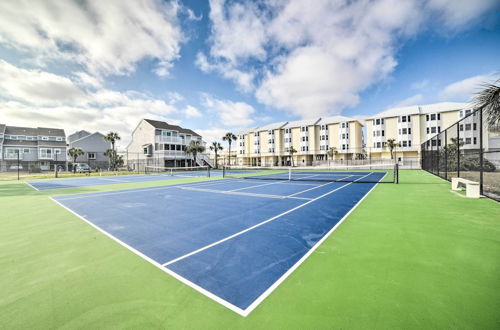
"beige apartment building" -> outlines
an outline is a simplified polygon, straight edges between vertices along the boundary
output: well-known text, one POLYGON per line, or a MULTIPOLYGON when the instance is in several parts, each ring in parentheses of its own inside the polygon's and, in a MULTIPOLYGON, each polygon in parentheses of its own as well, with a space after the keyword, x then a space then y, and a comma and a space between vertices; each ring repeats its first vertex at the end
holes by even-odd
POLYGON ((320 164, 329 158, 328 154, 329 148, 334 148, 334 154, 332 158, 339 159, 356 159, 364 157, 363 152, 363 142, 362 123, 354 119, 340 116, 319 118, 297 121, 273 123, 265 126, 259 127, 238 135, 236 147, 238 165, 261 166, 307 166, 320 164), (296 153, 291 154, 292 146, 296 153))
MULTIPOLYGON (((391 154, 386 144, 388 139, 395 139, 399 145, 396 149, 394 155, 398 161, 415 160, 420 157, 421 144, 433 137, 440 132, 464 117, 472 111, 469 105, 465 103, 442 102, 428 105, 392 108, 377 114, 366 119, 366 130, 367 136, 366 143, 366 149, 367 155, 373 159, 391 159, 391 154)), ((478 130, 477 125, 473 125, 471 117, 471 123, 464 128, 464 144, 472 146, 477 142, 478 130)))

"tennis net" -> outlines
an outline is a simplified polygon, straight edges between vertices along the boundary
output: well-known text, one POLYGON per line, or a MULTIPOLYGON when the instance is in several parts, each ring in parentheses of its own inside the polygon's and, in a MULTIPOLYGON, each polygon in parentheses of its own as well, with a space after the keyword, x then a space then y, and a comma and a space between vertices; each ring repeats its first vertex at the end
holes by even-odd
POLYGON ((210 177, 210 169, 208 166, 186 167, 165 167, 149 166, 145 166, 145 174, 158 175, 168 176, 189 177, 210 177))
POLYGON ((375 166, 366 165, 352 166, 318 167, 254 167, 228 166, 224 167, 223 176, 228 178, 267 180, 311 181, 328 182, 348 182, 371 183, 398 183, 399 179, 399 172, 397 164, 379 164, 375 166))

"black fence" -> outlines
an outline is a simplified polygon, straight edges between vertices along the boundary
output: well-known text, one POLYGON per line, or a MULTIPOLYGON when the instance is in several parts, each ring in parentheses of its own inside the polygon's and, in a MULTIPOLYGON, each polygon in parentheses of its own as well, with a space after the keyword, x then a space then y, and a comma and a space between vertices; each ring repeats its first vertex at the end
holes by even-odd
POLYGON ((463 118, 421 145, 421 168, 450 182, 453 177, 464 178, 473 181, 479 182, 481 194, 490 198, 500 201, 500 126, 489 125, 485 111, 480 109, 473 111, 464 111, 460 113, 463 118))

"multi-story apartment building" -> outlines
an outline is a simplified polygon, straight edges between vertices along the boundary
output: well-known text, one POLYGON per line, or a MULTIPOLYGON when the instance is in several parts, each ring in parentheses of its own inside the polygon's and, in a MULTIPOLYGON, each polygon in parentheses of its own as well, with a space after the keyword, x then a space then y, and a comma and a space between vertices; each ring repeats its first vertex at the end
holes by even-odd
POLYGON ((351 159, 361 156, 363 148, 362 123, 354 119, 340 116, 288 122, 279 122, 256 128, 238 135, 237 144, 237 156, 239 165, 263 166, 288 166, 292 164, 291 149, 296 150, 293 154, 293 165, 308 166, 327 159, 327 154, 330 148, 336 148, 334 158, 343 159, 351 159))
POLYGON ((79 148, 84 151, 84 155, 79 156, 76 160, 77 163, 87 163, 92 168, 107 168, 109 164, 108 157, 103 154, 107 151, 105 150, 111 149, 111 143, 104 140, 104 136, 102 133, 98 132, 91 133, 82 129, 68 136, 68 141, 69 145, 68 148, 79 148))
MULTIPOLYGON (((142 170, 145 165, 165 167, 181 167, 193 165, 193 156, 186 152, 186 147, 192 141, 199 141, 201 145, 206 146, 200 135, 193 131, 176 125, 172 125, 162 121, 146 119, 142 119, 132 133, 132 137, 131 141, 127 147, 127 163, 129 167, 142 170)), ((206 154, 199 153, 195 162, 199 165, 213 164, 206 154)))
MULTIPOLYGON (((391 159, 390 152, 386 145, 388 139, 395 139, 399 145, 395 151, 395 155, 398 161, 403 161, 406 159, 418 159, 420 156, 420 150, 421 144, 470 113, 471 109, 469 105, 465 103, 442 102, 434 104, 393 108, 384 111, 366 119, 367 145, 367 154, 372 158, 391 159)), ((464 136, 464 143, 471 146, 477 139, 477 127, 472 122, 463 129, 471 135, 468 137, 464 136)))
POLYGON ((66 167, 66 137, 63 129, 37 127, 35 128, 11 126, 0 124, 0 170, 4 171, 17 169, 19 160, 20 169, 24 171, 45 171, 54 170, 55 166, 66 167))

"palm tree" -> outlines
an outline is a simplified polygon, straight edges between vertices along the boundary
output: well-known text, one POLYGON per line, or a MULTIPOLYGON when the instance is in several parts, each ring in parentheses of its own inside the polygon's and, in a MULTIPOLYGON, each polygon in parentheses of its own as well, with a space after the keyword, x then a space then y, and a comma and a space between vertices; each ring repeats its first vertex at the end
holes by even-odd
POLYGON ((192 140, 186 148, 185 152, 188 154, 192 154, 193 156, 195 167, 196 165, 196 159, 197 153, 201 152, 200 153, 205 151, 205 147, 201 145, 199 141, 192 140))
POLYGON ((68 154, 71 158, 73 161, 73 172, 76 173, 76 168, 74 165, 74 164, 79 156, 84 155, 84 151, 80 148, 77 148, 73 147, 68 150, 68 154))
POLYGON ((488 116, 488 121, 490 126, 494 127, 500 123, 500 86, 496 85, 500 83, 500 79, 492 84, 483 84, 484 89, 477 94, 474 98, 474 104, 476 109, 480 109, 484 110, 488 116))
POLYGON ((115 145, 116 141, 122 140, 121 139, 121 137, 117 134, 119 133, 113 132, 109 132, 105 137, 104 135, 104 139, 106 142, 110 142, 112 146, 112 150, 114 151, 115 149, 115 145))
POLYGON ((114 167, 116 155, 116 152, 112 149, 108 149, 104 152, 104 156, 108 157, 109 165, 109 169, 111 169, 111 171, 114 167))
POLYGON ((394 152, 395 148, 400 146, 399 143, 396 142, 396 139, 388 139, 386 142, 388 143, 386 144, 389 150, 391 155, 391 159, 394 159, 394 152))
POLYGON ((338 154, 337 148, 335 147, 330 147, 327 152, 329 162, 331 161, 329 160, 338 154))
POLYGON ((292 145, 289 150, 290 155, 291 159, 291 166, 294 167, 294 165, 293 154, 297 152, 297 151, 292 145))
POLYGON ((219 142, 212 142, 212 144, 209 148, 214 151, 215 155, 215 168, 218 168, 218 151, 224 150, 219 142))
POLYGON ((227 141, 228 143, 228 149, 229 155, 228 153, 229 162, 229 166, 231 163, 231 146, 233 139, 235 142, 237 138, 236 135, 231 132, 227 132, 222 138, 223 141, 227 141))

